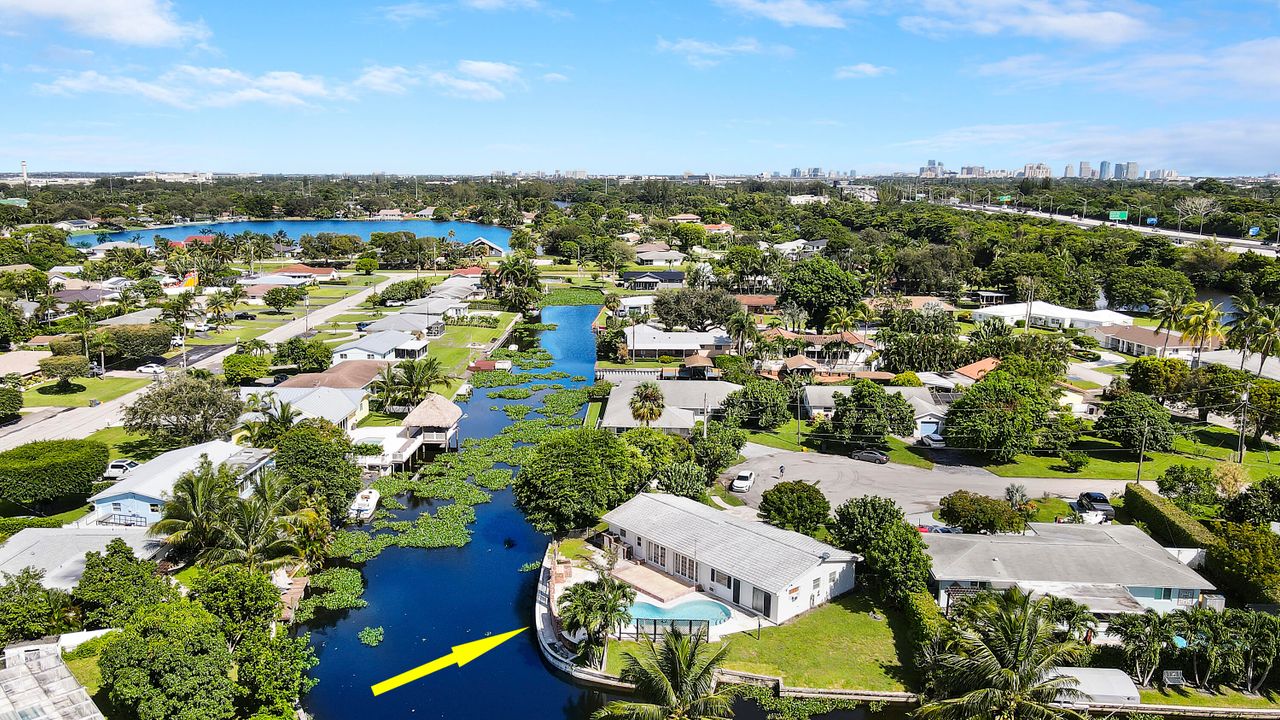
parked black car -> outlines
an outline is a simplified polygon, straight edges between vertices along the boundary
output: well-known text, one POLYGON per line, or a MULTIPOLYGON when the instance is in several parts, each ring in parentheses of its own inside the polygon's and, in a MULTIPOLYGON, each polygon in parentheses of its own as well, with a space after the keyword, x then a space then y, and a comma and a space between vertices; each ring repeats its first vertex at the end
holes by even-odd
POLYGON ((1107 495, 1100 492, 1085 492, 1080 494, 1077 503, 1079 512, 1092 511, 1101 512, 1107 520, 1113 520, 1115 517, 1115 510, 1110 503, 1107 495))
POLYGON ((870 449, 865 449, 852 454, 852 459, 870 462, 877 464, 885 464, 889 462, 889 458, 886 453, 878 450, 870 449))
POLYGON ((249 312, 243 311, 239 311, 234 314, 233 319, 240 320, 257 320, 257 315, 249 312))

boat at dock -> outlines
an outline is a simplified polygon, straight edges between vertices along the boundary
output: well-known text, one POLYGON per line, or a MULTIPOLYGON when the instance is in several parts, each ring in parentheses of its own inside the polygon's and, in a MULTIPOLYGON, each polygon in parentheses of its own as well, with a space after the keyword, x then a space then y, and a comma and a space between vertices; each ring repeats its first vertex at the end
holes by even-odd
POLYGON ((380 500, 380 493, 374 489, 370 488, 364 490, 358 494, 350 507, 348 514, 348 518, 363 521, 370 519, 373 515, 380 500))

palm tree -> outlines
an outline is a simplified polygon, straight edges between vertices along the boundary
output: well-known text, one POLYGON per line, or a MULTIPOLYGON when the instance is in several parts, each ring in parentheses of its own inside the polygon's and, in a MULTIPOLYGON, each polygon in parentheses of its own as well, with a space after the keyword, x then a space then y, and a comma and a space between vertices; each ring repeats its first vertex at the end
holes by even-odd
POLYGON ((621 306, 621 299, 616 293, 610 293, 605 296, 604 307, 608 310, 610 314, 615 314, 621 306))
POLYGON ((166 499, 162 519, 151 526, 149 534, 165 536, 164 543, 176 546, 198 555, 220 542, 222 518, 236 499, 236 478, 224 467, 216 467, 203 455, 196 469, 182 474, 175 483, 172 496, 166 499))
POLYGON ((665 400, 660 386, 654 381, 644 381, 637 386, 629 403, 633 418, 647 426, 660 418, 665 408, 665 400))
POLYGON ((754 340, 759 334, 752 316, 743 310, 733 314, 726 323, 725 329, 737 345, 738 355, 745 355, 747 343, 754 340))
POLYGON ((1182 608, 1168 614, 1168 619, 1174 632, 1186 642, 1186 652, 1191 656, 1193 676, 1193 683, 1198 686, 1206 687, 1214 677, 1219 674, 1224 657, 1224 652, 1229 650, 1229 642, 1224 642, 1224 617, 1220 612, 1206 608, 1182 608))
POLYGON ((1264 307, 1257 321, 1254 335, 1253 346, 1254 351, 1261 356, 1256 376, 1260 377, 1265 361, 1280 352, 1280 306, 1274 305, 1269 305, 1264 307))
POLYGON ((211 320, 216 332, 226 318, 229 312, 234 305, 226 291, 219 291, 214 293, 208 298, 205 308, 207 316, 211 320))
POLYGON ((857 321, 851 312, 847 309, 843 307, 838 307, 829 312, 826 322, 826 330, 830 333, 840 333, 853 331, 857 326, 857 321))
POLYGON ((204 553, 203 559, 213 566, 234 564, 250 568, 272 568, 300 560, 297 546, 292 539, 290 526, 283 517, 277 514, 277 507, 268 500, 255 495, 246 500, 233 503, 220 524, 221 535, 218 544, 204 553))
POLYGON ((446 372, 439 358, 434 356, 413 360, 407 360, 397 364, 396 370, 407 400, 415 406, 433 392, 435 388, 447 386, 450 382, 458 379, 458 377, 446 372))
POLYGON ((616 631, 631 621, 630 607, 635 598, 635 590, 603 573, 599 579, 575 584, 566 589, 559 598, 557 608, 564 627, 571 634, 583 633, 583 638, 578 645, 579 651, 575 661, 583 665, 599 666, 605 655, 605 644, 610 633, 616 631))
POLYGON ((259 338, 254 338, 239 342, 239 351, 254 355, 265 355, 270 354, 271 350, 270 344, 259 338))
POLYGON ((1108 626, 1108 633, 1119 637, 1123 643, 1126 655, 1133 667, 1133 674, 1141 686, 1150 686, 1152 677, 1159 667, 1163 650, 1173 643, 1174 634, 1171 621, 1167 616, 1162 615, 1151 609, 1140 614, 1128 613, 1118 615, 1111 620, 1108 626))
POLYGON ((1056 625, 1045 600, 1034 600, 1016 587, 999 593, 988 592, 975 597, 964 608, 957 624, 957 634, 952 646, 931 658, 943 696, 921 707, 916 717, 946 720, 1035 718, 1044 719, 1084 718, 1079 713, 1055 704, 1063 700, 1084 699, 1076 689, 1076 679, 1057 674, 1057 667, 1074 665, 1084 654, 1084 647, 1074 640, 1058 641, 1054 636, 1056 625))
POLYGON ((732 704, 737 690, 727 684, 716 687, 715 672, 724 662, 729 650, 728 643, 715 647, 707 644, 702 632, 689 635, 672 628, 663 635, 660 644, 648 638, 639 652, 623 652, 624 664, 621 674, 622 679, 635 685, 635 701, 612 701, 592 715, 592 720, 720 720, 733 717, 732 704))
POLYGON ((1184 321, 1186 330, 1185 335, 1188 340, 1196 344, 1196 353, 1195 366, 1199 366, 1202 353, 1205 345, 1223 337, 1223 331, 1221 321, 1223 315, 1220 304, 1207 302, 1192 303, 1184 321))
POLYGON ((1191 298, 1182 290, 1171 292, 1164 289, 1155 291, 1153 299, 1149 306, 1152 317, 1158 320, 1156 332, 1164 331, 1166 335, 1161 352, 1161 357, 1165 355, 1172 331, 1181 330, 1188 307, 1192 302, 1191 298))
POLYGON ((1226 336, 1227 341, 1231 346, 1240 350, 1241 354, 1240 370, 1243 370, 1253 347, 1253 341, 1257 334, 1262 317, 1264 308, 1253 294, 1247 293, 1239 296, 1232 296, 1231 300, 1235 308, 1226 336))

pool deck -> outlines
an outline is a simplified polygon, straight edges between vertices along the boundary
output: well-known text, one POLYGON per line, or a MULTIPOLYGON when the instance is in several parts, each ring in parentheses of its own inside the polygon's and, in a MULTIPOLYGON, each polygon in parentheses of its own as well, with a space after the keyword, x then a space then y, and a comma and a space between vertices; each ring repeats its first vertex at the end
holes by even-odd
MULTIPOLYGON (((656 604, 666 608, 677 607, 683 603, 697 600, 714 602, 726 608, 729 612, 729 618, 720 623, 709 625, 709 640, 717 641, 729 635, 746 632, 754 632, 763 627, 774 627, 776 624, 766 618, 745 612, 722 599, 708 593, 696 591, 684 595, 673 601, 663 601, 656 604)), ((630 631, 634 631, 633 626, 630 631)))
POLYGON ((663 603, 668 603, 696 592, 696 586, 689 582, 666 574, 635 561, 621 561, 610 571, 613 577, 628 584, 639 592, 663 603))

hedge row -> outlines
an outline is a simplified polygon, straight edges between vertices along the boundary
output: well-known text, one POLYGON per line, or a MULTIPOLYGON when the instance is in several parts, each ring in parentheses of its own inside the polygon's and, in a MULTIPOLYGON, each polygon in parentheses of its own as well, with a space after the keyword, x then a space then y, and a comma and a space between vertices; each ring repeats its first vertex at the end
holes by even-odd
POLYGON ((1156 537, 1171 546, 1208 548, 1217 544, 1219 539, 1200 522, 1165 498, 1135 483, 1129 483, 1126 487, 1124 509, 1135 520, 1143 522, 1156 537))
POLYGON ((908 638, 912 645, 917 663, 922 656, 923 648, 931 642, 947 628, 948 623, 933 595, 926 591, 918 591, 907 595, 904 611, 908 624, 908 638))
POLYGON ((104 443, 82 440, 48 440, 28 443, 0 454, 0 497, 21 505, 37 505, 64 497, 89 494, 94 482, 100 480, 108 465, 109 451, 104 443))
POLYGON ((0 418, 7 418, 16 415, 22 409, 24 400, 21 391, 15 388, 6 386, 0 388, 0 418))
POLYGON ((59 520, 55 518, 40 517, 32 518, 17 518, 5 517, 0 519, 0 535, 13 535, 23 529, 30 528, 48 528, 61 527, 63 523, 59 520))

